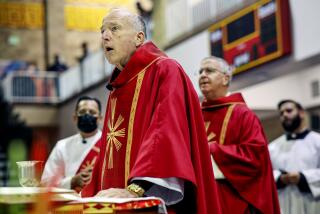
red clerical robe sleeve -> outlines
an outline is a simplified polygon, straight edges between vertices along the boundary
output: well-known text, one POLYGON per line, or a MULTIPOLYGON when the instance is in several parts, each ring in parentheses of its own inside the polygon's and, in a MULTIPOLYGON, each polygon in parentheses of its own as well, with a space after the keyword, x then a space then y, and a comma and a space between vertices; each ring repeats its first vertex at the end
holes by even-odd
POLYGON ((261 212, 266 214, 279 213, 279 208, 277 195, 274 184, 267 143, 261 124, 255 114, 244 105, 239 104, 234 108, 228 127, 225 142, 223 145, 216 143, 210 143, 210 151, 213 155, 215 161, 226 178, 242 197, 261 212), (229 142, 230 140, 234 142, 229 142))
MULTIPOLYGON (((209 178, 214 179, 212 174, 207 171, 211 166, 207 144, 205 131, 199 104, 197 95, 192 87, 191 83, 186 77, 184 72, 180 66, 175 63, 176 66, 172 66, 172 60, 167 59, 159 64, 158 71, 152 86, 149 90, 153 96, 152 102, 154 106, 149 123, 142 126, 147 126, 145 134, 142 138, 140 149, 130 175, 130 179, 136 177, 152 177, 161 178, 176 177, 191 183, 196 190, 194 193, 196 197, 192 199, 197 201, 197 213, 220 213, 215 184, 209 178), (194 93, 185 93, 190 90, 194 93)), ((149 115, 148 109, 144 108, 141 114, 149 115)), ((188 189, 185 189, 185 196, 190 193, 188 189)), ((190 204, 196 201, 189 201, 190 204)))
POLYGON ((190 104, 185 102, 184 90, 190 90, 183 82, 181 76, 177 75, 173 69, 177 69, 179 68, 169 68, 169 63, 168 66, 161 66, 158 71, 159 73, 159 82, 153 84, 158 88, 151 120, 142 141, 137 157, 137 159, 132 169, 130 178, 140 176, 163 177, 178 177, 196 183, 195 173, 193 167, 190 156, 191 154, 190 133, 188 121, 193 118, 186 117, 187 113, 186 105, 190 104), (165 71, 167 70, 172 70, 169 72, 165 71))

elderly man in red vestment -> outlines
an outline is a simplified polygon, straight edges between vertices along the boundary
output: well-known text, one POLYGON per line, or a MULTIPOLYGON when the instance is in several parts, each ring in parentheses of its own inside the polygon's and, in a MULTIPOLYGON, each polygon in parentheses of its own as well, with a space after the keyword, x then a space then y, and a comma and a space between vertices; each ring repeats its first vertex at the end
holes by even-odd
POLYGON ((204 96, 204 100, 202 104, 202 110, 205 123, 211 156, 212 166, 217 182, 217 187, 222 209, 224 214, 247 213, 262 213, 267 214, 280 213, 277 194, 273 179, 272 168, 268 152, 267 141, 264 134, 263 129, 257 117, 247 106, 241 94, 237 93, 227 96, 228 89, 232 76, 233 69, 229 66, 225 60, 215 57, 209 57, 201 60, 199 82, 200 89, 204 96))
POLYGON ((116 66, 107 87, 111 92, 108 100, 102 137, 99 159, 94 169, 91 182, 81 193, 83 197, 97 195, 107 197, 131 197, 154 196, 162 198, 170 210, 179 213, 192 213, 207 214, 221 213, 216 191, 213 173, 207 170, 211 167, 210 155, 207 144, 205 129, 197 96, 191 82, 180 65, 175 61, 169 58, 151 42, 145 42, 145 25, 140 17, 122 9, 113 9, 103 20, 101 30, 103 47, 107 61, 116 66))

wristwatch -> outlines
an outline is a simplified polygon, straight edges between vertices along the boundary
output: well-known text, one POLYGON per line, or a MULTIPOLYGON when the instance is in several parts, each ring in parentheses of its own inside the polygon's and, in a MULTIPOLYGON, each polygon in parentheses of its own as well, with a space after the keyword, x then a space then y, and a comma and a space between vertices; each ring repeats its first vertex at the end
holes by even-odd
POLYGON ((145 190, 140 186, 134 183, 130 183, 132 184, 128 185, 126 189, 130 192, 138 196, 139 197, 143 197, 143 196, 145 192, 145 190))

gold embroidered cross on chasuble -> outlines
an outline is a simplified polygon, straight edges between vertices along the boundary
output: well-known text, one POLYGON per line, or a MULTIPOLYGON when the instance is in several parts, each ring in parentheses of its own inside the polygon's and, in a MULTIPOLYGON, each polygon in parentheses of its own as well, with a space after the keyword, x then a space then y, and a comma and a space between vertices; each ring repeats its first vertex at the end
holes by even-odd
POLYGON ((122 138, 125 137, 125 128, 123 128, 119 129, 119 126, 123 123, 124 119, 122 115, 120 114, 116 120, 115 117, 116 105, 117 99, 115 99, 117 98, 111 99, 111 116, 108 121, 108 127, 109 131, 107 134, 107 148, 106 148, 108 155, 108 169, 112 169, 113 167, 113 155, 114 147, 118 152, 122 145, 118 138, 122 138))

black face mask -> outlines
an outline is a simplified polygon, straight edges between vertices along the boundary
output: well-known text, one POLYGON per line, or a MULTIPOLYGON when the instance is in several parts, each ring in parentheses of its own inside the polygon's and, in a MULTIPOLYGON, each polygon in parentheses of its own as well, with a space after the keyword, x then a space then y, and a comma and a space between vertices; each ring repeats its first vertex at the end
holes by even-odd
POLYGON ((290 121, 286 121, 282 122, 282 125, 285 130, 286 131, 290 133, 296 130, 300 125, 302 120, 301 119, 299 115, 297 115, 289 122, 290 121))
POLYGON ((97 129, 97 117, 91 116, 93 115, 85 114, 81 116, 78 116, 78 121, 77 125, 79 130, 85 133, 89 133, 92 132, 97 129))

